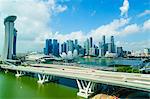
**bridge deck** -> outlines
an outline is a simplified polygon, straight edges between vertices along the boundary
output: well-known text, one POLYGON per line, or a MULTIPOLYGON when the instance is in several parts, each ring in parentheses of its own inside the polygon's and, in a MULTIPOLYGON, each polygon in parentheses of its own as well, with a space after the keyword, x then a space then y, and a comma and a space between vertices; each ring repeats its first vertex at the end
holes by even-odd
POLYGON ((112 72, 97 70, 91 68, 87 68, 72 66, 55 65, 49 64, 31 64, 31 66, 24 67, 24 66, 15 66, 2 65, 1 68, 6 69, 22 71, 35 73, 39 73, 44 74, 58 76, 73 79, 77 79, 89 81, 111 85, 118 86, 135 89, 146 91, 150 92, 150 75, 148 74, 144 74, 130 73, 112 72))

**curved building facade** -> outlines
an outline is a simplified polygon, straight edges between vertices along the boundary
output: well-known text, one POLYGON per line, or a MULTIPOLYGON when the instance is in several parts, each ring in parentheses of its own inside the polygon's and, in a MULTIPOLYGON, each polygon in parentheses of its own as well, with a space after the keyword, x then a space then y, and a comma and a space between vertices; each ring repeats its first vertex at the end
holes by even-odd
POLYGON ((4 19, 5 31, 4 45, 3 52, 3 59, 5 60, 9 59, 13 59, 16 54, 16 45, 17 31, 14 27, 14 21, 15 21, 17 17, 15 16, 9 16, 4 19))

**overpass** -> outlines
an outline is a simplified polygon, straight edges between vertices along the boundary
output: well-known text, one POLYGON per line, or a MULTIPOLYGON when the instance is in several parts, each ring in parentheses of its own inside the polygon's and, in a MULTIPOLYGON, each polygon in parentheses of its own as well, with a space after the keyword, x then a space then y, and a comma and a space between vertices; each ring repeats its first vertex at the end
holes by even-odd
POLYGON ((138 90, 150 92, 150 75, 148 74, 127 73, 116 72, 112 72, 97 70, 90 68, 86 68, 74 66, 55 65, 53 64, 32 64, 29 66, 19 66, 7 65, 3 64, 2 66, 1 64, 1 68, 7 70, 11 70, 16 71, 16 76, 18 77, 24 75, 29 72, 32 73, 37 74, 38 76, 38 80, 37 82, 42 84, 46 82, 51 80, 52 76, 56 76, 68 78, 77 80, 76 81, 79 89, 79 91, 77 94, 77 95, 82 97, 87 98, 94 93, 94 87, 96 83, 108 84, 109 85, 118 86, 122 87, 135 89, 138 90))

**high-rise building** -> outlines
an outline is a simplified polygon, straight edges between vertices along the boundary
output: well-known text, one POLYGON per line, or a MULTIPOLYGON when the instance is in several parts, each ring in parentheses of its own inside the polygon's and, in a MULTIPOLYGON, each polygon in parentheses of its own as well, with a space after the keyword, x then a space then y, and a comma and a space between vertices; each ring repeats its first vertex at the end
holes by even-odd
POLYGON ((67 47, 65 41, 62 45, 61 43, 61 53, 65 52, 66 54, 67 52, 67 47))
POLYGON ((67 40, 67 53, 69 51, 73 52, 74 50, 74 45, 73 40, 67 40))
POLYGON ((115 53, 116 51, 115 50, 114 37, 115 36, 111 36, 111 53, 115 53))
POLYGON ((53 42, 52 39, 46 39, 46 42, 44 50, 44 54, 46 55, 50 55, 59 56, 59 44, 56 39, 53 39, 53 42))
POLYGON ((123 57, 123 48, 121 47, 117 47, 117 56, 119 57, 123 57))
POLYGON ((97 46, 95 45, 94 44, 95 52, 95 56, 98 56, 99 54, 99 50, 97 46))
POLYGON ((52 54, 55 56, 59 56, 59 44, 56 39, 53 39, 53 43, 52 54))
POLYGON ((99 57, 102 57, 102 46, 103 46, 102 42, 99 42, 99 57))
POLYGON ((89 39, 89 47, 92 48, 93 46, 93 40, 91 36, 89 39))
POLYGON ((14 34, 13 47, 13 55, 15 58, 16 54, 16 47, 17 35, 17 31, 18 30, 14 29, 14 34))
POLYGON ((105 56, 107 50, 106 47, 105 36, 104 34, 102 38, 101 49, 101 56, 105 56))
POLYGON ((17 32, 15 28, 14 27, 14 21, 15 21, 17 17, 15 16, 9 16, 4 19, 5 31, 5 39, 4 43, 3 56, 3 60, 12 59, 13 59, 13 55, 14 57, 16 53, 16 44, 17 32))
POLYGON ((78 41, 79 40, 75 39, 74 48, 75 49, 79 52, 79 48, 78 41))
POLYGON ((90 49, 89 44, 89 39, 87 39, 84 44, 85 51, 85 55, 89 55, 89 47, 90 49))
POLYGON ((52 44, 52 39, 46 39, 46 44, 44 50, 44 54, 47 55, 52 54, 53 45, 52 44))
POLYGON ((102 40, 103 46, 106 42, 105 41, 105 35, 103 35, 102 40))
POLYGON ((108 52, 111 53, 112 53, 112 43, 107 43, 108 45, 108 52))

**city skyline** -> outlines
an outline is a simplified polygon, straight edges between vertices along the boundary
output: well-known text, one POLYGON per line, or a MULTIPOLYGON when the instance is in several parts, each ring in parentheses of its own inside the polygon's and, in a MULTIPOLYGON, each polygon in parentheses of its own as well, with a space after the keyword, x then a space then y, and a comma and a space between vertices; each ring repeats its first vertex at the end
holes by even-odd
POLYGON ((88 1, 80 0, 76 1, 64 0, 58 1, 60 0, 27 0, 27 2, 22 1, 18 1, 0 0, 0 38, 2 42, 0 44, 0 51, 2 54, 2 49, 4 42, 4 27, 2 23, 5 17, 11 15, 15 15, 19 18, 16 21, 16 27, 18 31, 17 38, 18 36, 17 48, 17 52, 38 51, 42 51, 44 46, 44 41, 49 38, 53 38, 58 39, 59 42, 63 42, 67 39, 78 39, 81 44, 89 37, 93 37, 95 43, 100 42, 103 35, 106 35, 108 37, 107 42, 111 35, 115 35, 115 41, 117 46, 122 46, 126 50, 142 50, 150 47, 150 39, 149 41, 150 35, 150 6, 149 8, 150 2, 147 0, 118 0, 116 3, 115 0, 96 0, 93 2, 89 0, 88 1), (10 10, 9 6, 13 6, 10 10), (21 5, 22 2, 25 5, 21 5), (31 9, 25 9, 26 7, 31 9), (136 4, 133 3, 136 2, 136 4), (24 13, 21 12, 24 11, 24 13))

